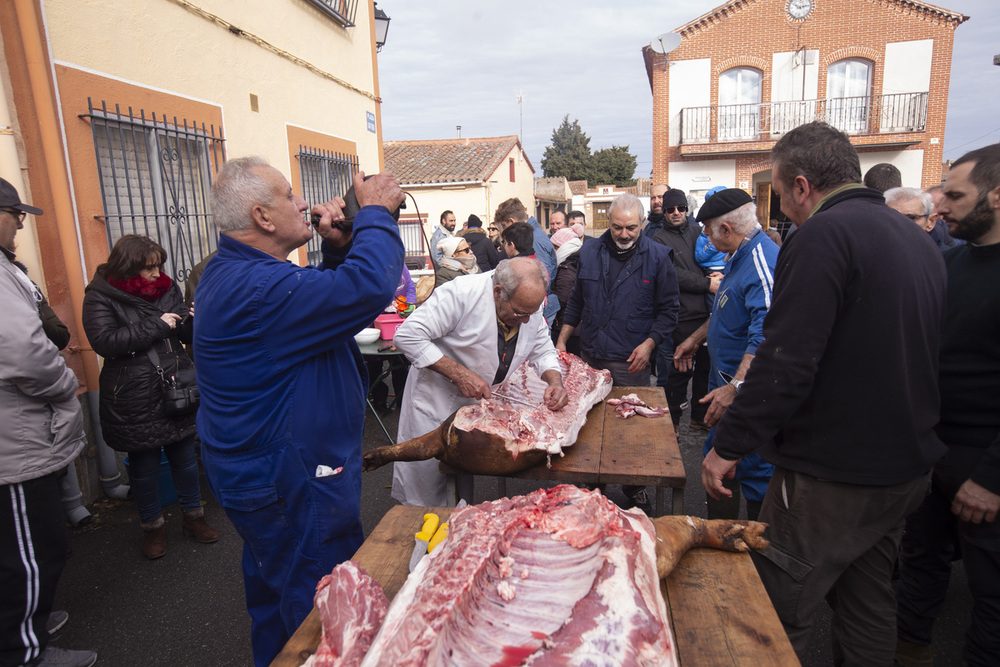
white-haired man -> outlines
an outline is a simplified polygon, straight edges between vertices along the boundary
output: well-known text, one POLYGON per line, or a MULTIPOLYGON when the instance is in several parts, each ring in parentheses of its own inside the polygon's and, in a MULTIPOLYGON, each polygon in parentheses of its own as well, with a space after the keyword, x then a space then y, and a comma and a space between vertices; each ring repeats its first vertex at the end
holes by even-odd
POLYGON ((929 233, 934 229, 935 221, 932 214, 934 207, 931 193, 915 188, 905 187, 897 187, 884 191, 884 197, 887 205, 907 217, 925 231, 929 233))

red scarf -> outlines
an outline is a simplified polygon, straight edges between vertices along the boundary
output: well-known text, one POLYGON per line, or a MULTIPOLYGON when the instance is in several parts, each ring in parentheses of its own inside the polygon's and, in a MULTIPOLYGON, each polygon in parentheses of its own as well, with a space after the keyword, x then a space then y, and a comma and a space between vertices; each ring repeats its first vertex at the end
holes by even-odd
POLYGON ((109 278, 108 283, 112 286, 132 295, 151 303, 155 301, 165 294, 173 284, 172 279, 162 272, 157 279, 153 281, 146 280, 140 274, 128 279, 116 277, 109 278))

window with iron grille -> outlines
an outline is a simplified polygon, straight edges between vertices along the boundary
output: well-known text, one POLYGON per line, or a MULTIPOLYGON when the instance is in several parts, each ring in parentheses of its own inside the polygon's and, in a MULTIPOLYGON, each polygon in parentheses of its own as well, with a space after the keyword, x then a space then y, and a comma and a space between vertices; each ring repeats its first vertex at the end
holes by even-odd
POLYGON ((223 139, 214 126, 196 125, 154 114, 148 119, 144 110, 135 111, 130 107, 125 115, 117 105, 110 112, 104 102, 96 109, 88 98, 89 113, 84 116, 90 121, 94 142, 103 212, 109 250, 123 236, 129 234, 145 235, 157 241, 168 253, 164 269, 182 288, 192 268, 217 247, 218 234, 211 218, 209 198, 213 177, 224 160, 223 139))
MULTIPOLYGON (((357 172, 359 163, 356 155, 347 154, 300 146, 296 157, 299 163, 299 168, 302 185, 302 196, 310 206, 326 202, 337 196, 343 196, 353 182, 353 175, 357 172)), ((322 263, 321 239, 316 233, 307 246, 307 262, 313 266, 322 263)))
POLYGON ((356 12, 357 8, 357 0, 308 0, 311 4, 315 6, 345 27, 351 27, 355 25, 356 12))

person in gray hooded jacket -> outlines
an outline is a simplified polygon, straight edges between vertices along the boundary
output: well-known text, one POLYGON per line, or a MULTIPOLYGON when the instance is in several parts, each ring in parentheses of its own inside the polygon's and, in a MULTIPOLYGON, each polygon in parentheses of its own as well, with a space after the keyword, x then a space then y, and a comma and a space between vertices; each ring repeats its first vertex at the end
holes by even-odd
POLYGON ((40 291, 11 260, 13 239, 26 213, 40 215, 43 211, 21 203, 14 187, 0 178, 0 270, 0 354, 0 479, 0 604, 0 665, 57 664, 85 667, 96 662, 96 654, 89 651, 71 651, 47 645, 49 636, 47 626, 58 582, 67 557, 68 541, 56 474, 74 460, 85 444, 81 407, 74 396, 79 382, 45 333, 39 315, 40 291))

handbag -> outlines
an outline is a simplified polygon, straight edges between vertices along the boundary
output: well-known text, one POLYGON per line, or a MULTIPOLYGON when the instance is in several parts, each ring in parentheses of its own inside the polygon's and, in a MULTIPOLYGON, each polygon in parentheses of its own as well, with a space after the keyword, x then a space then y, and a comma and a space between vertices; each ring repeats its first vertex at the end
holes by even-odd
POLYGON ((146 353, 156 368, 163 387, 163 410, 169 416, 179 416, 189 414, 197 410, 200 400, 200 396, 196 380, 196 373, 194 368, 177 369, 168 378, 160 363, 159 356, 154 349, 150 348, 146 353))

